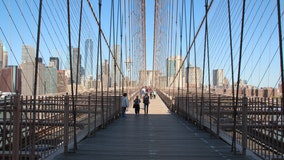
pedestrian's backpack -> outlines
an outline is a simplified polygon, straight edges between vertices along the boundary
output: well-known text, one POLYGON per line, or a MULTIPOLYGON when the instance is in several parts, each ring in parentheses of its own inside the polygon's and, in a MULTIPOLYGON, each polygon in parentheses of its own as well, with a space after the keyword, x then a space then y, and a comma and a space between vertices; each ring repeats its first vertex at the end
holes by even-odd
POLYGON ((139 105, 139 99, 135 99, 134 102, 135 105, 139 105))
POLYGON ((144 98, 144 103, 149 103, 149 98, 150 97, 146 96, 144 98))

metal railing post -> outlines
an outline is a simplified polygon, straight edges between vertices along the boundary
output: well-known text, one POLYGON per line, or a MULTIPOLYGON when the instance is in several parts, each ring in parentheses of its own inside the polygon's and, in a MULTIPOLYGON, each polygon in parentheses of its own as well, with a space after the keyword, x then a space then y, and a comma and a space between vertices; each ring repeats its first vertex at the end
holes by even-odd
POLYGON ((245 95, 242 99, 242 134, 243 132, 242 137, 242 154, 245 155, 246 155, 247 141, 247 111, 248 103, 248 99, 245 95))
POLYGON ((89 93, 88 98, 88 137, 90 137, 91 133, 90 124, 91 126, 90 120, 91 122, 90 118, 91 120, 91 111, 90 98, 91 97, 89 93))
POLYGON ((69 129, 69 97, 67 92, 66 95, 64 97, 64 153, 68 153, 68 149, 69 137, 69 131, 68 133, 69 129))
POLYGON ((217 112, 217 136, 219 139, 220 133, 220 114, 221 100, 220 95, 218 95, 218 99, 217 112))
POLYGON ((12 153, 13 151, 12 158, 13 159, 15 160, 19 159, 19 145, 20 129, 20 107, 19 103, 20 97, 18 93, 14 98, 14 101, 15 103, 13 107, 13 146, 12 153))

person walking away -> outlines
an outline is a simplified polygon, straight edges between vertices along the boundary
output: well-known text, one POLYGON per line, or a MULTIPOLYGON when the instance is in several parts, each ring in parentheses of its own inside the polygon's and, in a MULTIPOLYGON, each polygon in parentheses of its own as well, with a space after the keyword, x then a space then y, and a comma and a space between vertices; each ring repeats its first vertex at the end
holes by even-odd
POLYGON ((129 101, 127 97, 127 93, 123 93, 123 95, 121 99, 122 114, 122 117, 125 118, 126 118, 125 111, 126 113, 126 109, 129 105, 129 101))
POLYGON ((156 90, 154 90, 153 92, 154 100, 156 97, 156 90))
POLYGON ((146 93, 144 97, 143 96, 144 110, 144 114, 148 114, 149 103, 150 103, 148 94, 146 93))
POLYGON ((141 102, 138 96, 135 97, 137 98, 135 98, 133 107, 135 108, 135 114, 138 115, 139 115, 140 109, 140 102, 141 102))

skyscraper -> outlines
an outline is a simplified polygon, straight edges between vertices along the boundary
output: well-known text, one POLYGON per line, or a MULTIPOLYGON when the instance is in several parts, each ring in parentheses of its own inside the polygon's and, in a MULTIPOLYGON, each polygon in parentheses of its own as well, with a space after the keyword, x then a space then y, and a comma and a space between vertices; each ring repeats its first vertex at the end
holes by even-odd
POLYGON ((57 57, 50 57, 50 65, 54 66, 57 70, 61 69, 58 67, 60 66, 59 63, 59 58, 57 57))
POLYGON ((22 63, 26 63, 30 62, 34 63, 35 61, 35 51, 34 47, 27 45, 23 45, 22 48, 22 63))
POLYGON ((53 66, 47 66, 45 69, 45 92, 46 94, 53 93, 57 93, 57 68, 53 66))
POLYGON ((223 85, 224 75, 223 69, 217 69, 213 70, 213 86, 220 87, 224 86, 223 85))
POLYGON ((122 70, 121 61, 121 52, 120 45, 114 45, 112 48, 112 52, 114 56, 114 58, 112 58, 111 64, 110 68, 111 68, 110 74, 112 81, 111 83, 113 87, 114 85, 114 79, 116 82, 116 86, 119 87, 120 87, 120 81, 121 83, 120 78, 120 72, 118 68, 120 68, 120 70, 122 70), (116 73, 115 75, 114 68, 115 68, 114 65, 116 65, 116 73))
POLYGON ((65 74, 65 70, 57 70, 57 93, 63 93, 67 91, 67 87, 68 79, 66 75, 65 74))
MULTIPOLYGON (((28 62, 26 63, 22 63, 20 66, 22 70, 22 76, 21 74, 22 80, 22 84, 21 82, 22 88, 22 95, 33 95, 35 78, 35 66, 32 62, 28 62)), ((38 67, 37 86, 37 95, 43 95, 45 91, 44 89, 45 77, 45 66, 39 59, 38 67)))
MULTIPOLYGON (((34 54, 35 56, 35 50, 32 46, 24 45, 22 47, 22 63, 20 66, 20 67, 22 70, 22 75, 21 73, 22 81, 21 85, 22 91, 22 95, 33 95, 34 88, 35 72, 35 59, 34 54)), ((42 58, 38 58, 38 63, 37 90, 37 95, 42 95, 44 94, 45 72, 45 66, 42 62, 42 58)))
POLYGON ((8 65, 8 52, 4 50, 3 54, 4 52, 3 57, 3 59, 2 68, 6 68, 8 65))
POLYGON ((93 69, 93 43, 92 39, 86 39, 85 44, 85 60, 84 67, 85 71, 84 75, 84 79, 85 81, 87 76, 93 77, 93 72, 94 74, 93 69))
POLYGON ((1 71, 0 80, 0 90, 4 92, 17 92, 21 94, 21 69, 18 68, 18 66, 7 66, 7 67, 2 69, 1 71))
POLYGON ((168 85, 170 85, 173 81, 174 88, 175 87, 179 87, 178 86, 182 87, 183 75, 183 66, 182 68, 175 80, 174 83, 173 80, 174 80, 175 76, 178 72, 180 67, 181 67, 182 61, 182 57, 179 55, 175 56, 172 56, 168 58, 167 59, 167 71, 168 81, 168 85))
POLYGON ((78 84, 80 84, 81 80, 81 55, 79 55, 79 51, 78 48, 73 48, 72 61, 72 70, 73 70, 72 74, 73 78, 73 82, 76 83, 77 73, 78 75, 78 84), (78 73, 77 70, 77 65, 78 67, 78 73), (79 57, 79 62, 78 60, 79 57))
POLYGON ((0 69, 4 68, 2 67, 3 65, 3 61, 4 47, 2 42, 0 39, 0 69))
POLYGON ((104 88, 109 87, 111 86, 110 82, 108 80, 108 69, 109 71, 108 67, 109 69, 109 64, 107 60, 105 60, 102 64, 102 72, 103 86, 104 88), (108 81, 108 85, 107 83, 108 81))
POLYGON ((197 87, 197 88, 201 87, 202 83, 202 72, 200 68, 198 67, 188 67, 188 78, 189 88, 193 88, 197 87))

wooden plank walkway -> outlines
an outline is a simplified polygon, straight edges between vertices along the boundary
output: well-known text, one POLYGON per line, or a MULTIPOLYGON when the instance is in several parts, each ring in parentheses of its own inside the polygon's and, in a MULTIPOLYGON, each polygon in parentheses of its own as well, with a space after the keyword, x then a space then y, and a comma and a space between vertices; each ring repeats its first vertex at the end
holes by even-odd
POLYGON ((53 159, 58 160, 90 160, 94 159, 99 160, 148 160, 171 160, 175 159, 184 160, 203 160, 207 159, 214 160, 218 160, 222 159, 229 160, 236 160, 253 159, 252 157, 239 155, 234 155, 230 150, 231 147, 222 140, 214 138, 210 138, 209 134, 196 128, 196 126, 192 125, 170 113, 159 97, 155 99, 150 99, 149 115, 144 115, 144 109, 140 110, 140 115, 134 115, 134 109, 130 107, 127 112, 127 118, 121 118, 115 121, 104 129, 99 130, 92 136, 78 143, 78 151, 75 153, 62 154, 58 155, 53 159))

